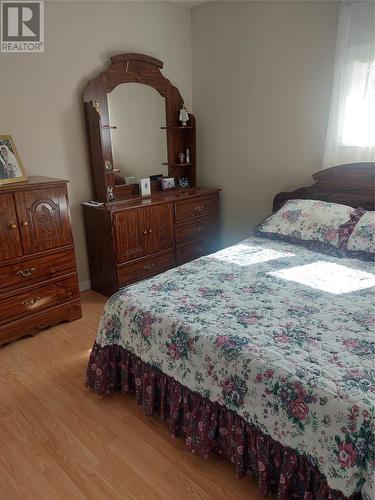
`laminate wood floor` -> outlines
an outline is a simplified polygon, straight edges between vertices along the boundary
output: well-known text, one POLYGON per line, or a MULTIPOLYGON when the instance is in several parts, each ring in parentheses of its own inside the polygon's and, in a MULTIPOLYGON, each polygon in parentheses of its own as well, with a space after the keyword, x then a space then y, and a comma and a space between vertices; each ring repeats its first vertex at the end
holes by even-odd
POLYGON ((186 451, 183 439, 171 439, 167 425, 159 421, 157 417, 146 417, 131 395, 97 396, 84 387, 84 376, 90 350, 94 340, 105 298, 91 290, 82 294, 83 318, 73 323, 66 323, 49 329, 35 336, 19 340, 0 349, 0 500, 59 499, 166 499, 171 500, 198 499, 233 500, 238 499, 261 500, 255 483, 248 479, 236 480, 234 466, 216 455, 205 459, 186 451))

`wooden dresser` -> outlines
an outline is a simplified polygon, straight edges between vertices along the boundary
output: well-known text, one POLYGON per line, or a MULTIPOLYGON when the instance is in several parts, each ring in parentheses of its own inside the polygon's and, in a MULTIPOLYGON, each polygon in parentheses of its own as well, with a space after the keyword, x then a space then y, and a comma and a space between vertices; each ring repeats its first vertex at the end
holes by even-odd
POLYGON ((121 287, 165 271, 171 268, 217 250, 219 231, 219 189, 199 188, 185 189, 156 194, 147 198, 136 197, 135 199, 106 204, 100 207, 92 207, 83 205, 90 266, 91 288, 103 294, 109 296, 121 287))
MULTIPOLYGON (((180 120, 184 102, 179 91, 161 71, 164 62, 144 54, 129 53, 112 56, 110 65, 87 83, 83 96, 90 160, 90 166, 94 190, 93 197, 101 206, 83 205, 92 289, 108 296, 122 287, 162 272, 217 250, 219 246, 219 189, 197 187, 196 121, 194 115, 188 112, 188 119, 180 120), (115 117, 113 103, 109 105, 109 96, 121 85, 135 84, 153 88, 164 112, 163 117, 158 110, 156 122, 151 120, 155 113, 149 106, 149 114, 143 116, 144 128, 138 131, 138 138, 142 139, 140 146, 149 151, 148 158, 142 157, 143 167, 147 164, 148 174, 135 160, 138 150, 132 159, 125 160, 119 154, 114 165, 113 145, 114 131, 121 133, 122 140, 129 150, 132 145, 127 132, 132 129, 134 122, 121 122, 119 127, 109 119, 115 117), (149 180, 151 194, 143 197, 138 183, 130 180, 146 176, 149 180), (163 191, 165 177, 173 178, 176 186, 182 187, 163 191), (164 152, 165 160, 158 164, 160 147, 164 152), (152 125, 146 134, 149 115, 152 125)), ((138 95, 139 107, 144 110, 143 99, 138 95)), ((126 106, 117 116, 126 116, 127 110, 126 106)))
POLYGON ((0 187, 0 345, 25 335, 35 333, 40 330, 65 320, 70 321, 81 318, 81 310, 75 257, 69 210, 66 181, 44 177, 30 177, 28 182, 10 184, 0 187))

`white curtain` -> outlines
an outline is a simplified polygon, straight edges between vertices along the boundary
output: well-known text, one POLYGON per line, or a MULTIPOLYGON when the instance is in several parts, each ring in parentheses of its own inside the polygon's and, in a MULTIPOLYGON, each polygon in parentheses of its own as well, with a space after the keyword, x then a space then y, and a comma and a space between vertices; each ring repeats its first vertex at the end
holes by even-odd
POLYGON ((323 162, 323 168, 345 163, 368 161, 375 161, 375 1, 347 1, 341 2, 340 7, 336 52, 334 82, 329 120, 323 162))

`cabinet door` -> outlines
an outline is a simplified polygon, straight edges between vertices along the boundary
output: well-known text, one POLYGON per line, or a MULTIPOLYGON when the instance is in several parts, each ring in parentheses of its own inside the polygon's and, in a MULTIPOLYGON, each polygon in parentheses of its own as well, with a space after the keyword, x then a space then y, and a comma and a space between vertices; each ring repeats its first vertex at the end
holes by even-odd
POLYGON ((173 208, 173 204, 161 204, 145 208, 145 229, 147 232, 147 249, 150 254, 164 250, 173 247, 174 239, 173 208))
POLYGON ((114 229, 116 250, 117 262, 119 263, 138 258, 147 254, 147 240, 145 231, 144 216, 144 208, 139 208, 137 209, 131 209, 114 215, 114 229))
POLYGON ((15 198, 20 229, 24 253, 28 254, 71 244, 73 242, 71 230, 66 186, 46 188, 41 190, 22 191, 14 194, 15 198))
POLYGON ((17 257, 22 256, 22 249, 15 208, 12 193, 0 194, 0 259, 1 261, 17 257))

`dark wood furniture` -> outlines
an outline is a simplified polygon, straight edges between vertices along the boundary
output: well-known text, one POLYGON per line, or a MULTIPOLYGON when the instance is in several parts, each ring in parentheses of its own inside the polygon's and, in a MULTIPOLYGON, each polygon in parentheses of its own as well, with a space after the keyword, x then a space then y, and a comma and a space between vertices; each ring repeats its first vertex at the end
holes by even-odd
POLYGON ((83 206, 90 265, 91 288, 103 294, 109 296, 121 287, 162 272, 214 251, 218 248, 219 213, 219 189, 194 188, 185 191, 179 190, 157 194, 145 199, 139 197, 118 203, 111 203, 98 207, 83 206))
POLYGON ((195 118, 190 113, 187 127, 179 124, 179 113, 183 100, 178 90, 161 74, 162 62, 141 54, 123 54, 111 58, 111 65, 88 84, 83 94, 90 155, 90 162, 96 200, 104 203, 101 207, 83 205, 90 268, 91 288, 105 295, 110 295, 121 287, 162 272, 176 265, 182 264, 218 249, 219 223, 219 189, 200 188, 196 186, 195 118), (117 174, 113 161, 107 95, 118 85, 129 82, 147 85, 157 90, 165 100, 166 123, 160 125, 166 132, 168 159, 168 176, 176 178, 185 177, 189 179, 190 189, 177 189, 162 192, 160 180, 151 183, 152 194, 148 197, 140 197, 138 184, 125 185, 121 182, 116 185, 117 174), (191 162, 183 164, 177 162, 178 152, 190 150, 191 162))
POLYGON ((40 330, 65 320, 70 321, 81 318, 81 310, 73 240, 71 229, 66 181, 44 177, 30 177, 27 182, 10 184, 0 187, 0 345, 25 335, 35 333, 40 330))
MULTIPOLYGON (((187 177, 192 188, 196 185, 196 142, 195 119, 193 115, 189 113, 188 126, 182 126, 179 121, 179 111, 184 102, 179 91, 160 71, 163 67, 163 63, 155 58, 141 54, 128 53, 115 56, 111 58, 111 65, 88 83, 83 96, 89 145, 90 163, 96 200, 104 202, 123 199, 139 194, 139 189, 137 184, 126 185, 121 182, 116 184, 116 178, 119 177, 113 164, 111 133, 111 126, 109 122, 108 93, 112 92, 118 85, 126 83, 137 83, 147 85, 155 89, 165 99, 166 123, 160 124, 160 128, 165 130, 166 134, 168 157, 168 176, 176 178, 187 177), (178 153, 190 149, 190 163, 178 164, 178 153)), ((161 191, 161 181, 154 181, 151 186, 153 192, 161 191)))
POLYGON ((311 186, 299 188, 291 192, 282 192, 276 195, 273 201, 273 211, 278 210, 287 200, 294 199, 314 199, 347 205, 356 208, 360 207, 371 211, 375 209, 375 162, 366 162, 364 163, 354 163, 341 165, 319 171, 312 176, 316 182, 311 186))

